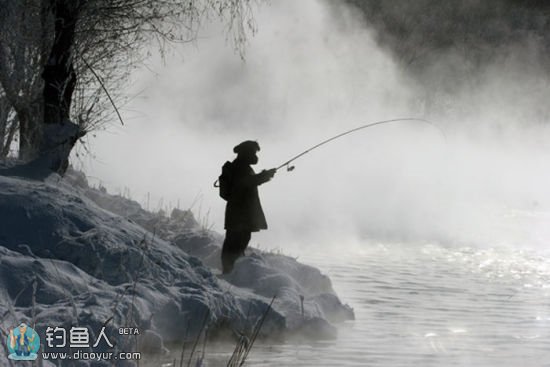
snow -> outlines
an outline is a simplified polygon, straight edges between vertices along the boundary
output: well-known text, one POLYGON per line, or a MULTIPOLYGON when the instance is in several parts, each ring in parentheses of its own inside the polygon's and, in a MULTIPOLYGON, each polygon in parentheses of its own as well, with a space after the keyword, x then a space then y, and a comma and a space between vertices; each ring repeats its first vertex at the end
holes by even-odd
POLYGON ((135 338, 118 334, 118 326, 140 327, 139 350, 164 353, 166 343, 194 339, 200 332, 206 316, 209 333, 224 328, 240 332, 250 329, 265 311, 272 297, 276 294, 276 300, 261 330, 263 336, 287 335, 299 331, 318 338, 334 338, 337 332, 331 323, 353 318, 353 310, 341 303, 332 288, 330 280, 318 270, 286 256, 249 249, 246 256, 237 261, 234 272, 227 276, 218 277, 220 246, 223 239, 220 234, 201 229, 190 211, 175 210, 170 217, 145 211, 137 202, 89 187, 83 174, 70 171, 65 179, 53 174, 42 182, 16 177, 0 176, 0 309, 2 330, 6 330, 23 322, 33 325, 43 340, 47 326, 86 327, 97 336, 103 324, 121 352, 135 350, 135 338))

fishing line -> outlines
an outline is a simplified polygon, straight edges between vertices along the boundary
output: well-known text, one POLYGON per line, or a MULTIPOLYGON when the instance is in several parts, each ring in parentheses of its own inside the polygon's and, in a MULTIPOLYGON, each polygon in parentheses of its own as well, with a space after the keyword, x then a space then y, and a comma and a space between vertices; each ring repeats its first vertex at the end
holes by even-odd
POLYGON ((325 140, 309 148, 288 160, 276 168, 276 171, 283 167, 287 166, 287 171, 292 171, 296 167, 288 165, 292 162, 305 155, 315 149, 337 139, 346 135, 351 134, 360 130, 379 125, 388 123, 399 122, 413 121, 426 123, 436 128, 441 132, 442 136, 446 139, 446 137, 442 129, 434 123, 422 118, 412 118, 408 117, 406 118, 399 118, 387 120, 383 120, 370 123, 348 130, 325 140))

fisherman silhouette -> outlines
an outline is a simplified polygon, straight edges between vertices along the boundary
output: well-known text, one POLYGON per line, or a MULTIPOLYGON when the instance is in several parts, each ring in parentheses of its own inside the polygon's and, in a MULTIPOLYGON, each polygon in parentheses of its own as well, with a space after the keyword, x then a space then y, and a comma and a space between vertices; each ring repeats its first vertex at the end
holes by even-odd
POLYGON ((244 252, 251 238, 251 233, 268 228, 260 201, 257 187, 271 179, 276 174, 276 169, 264 170, 257 175, 251 166, 258 163, 257 152, 261 149, 257 141, 245 141, 235 146, 233 150, 237 155, 236 159, 224 165, 220 179, 220 194, 227 202, 225 213, 225 224, 226 234, 221 254, 222 270, 224 274, 231 272, 235 262, 244 252), (222 194, 223 189, 227 194, 222 194))

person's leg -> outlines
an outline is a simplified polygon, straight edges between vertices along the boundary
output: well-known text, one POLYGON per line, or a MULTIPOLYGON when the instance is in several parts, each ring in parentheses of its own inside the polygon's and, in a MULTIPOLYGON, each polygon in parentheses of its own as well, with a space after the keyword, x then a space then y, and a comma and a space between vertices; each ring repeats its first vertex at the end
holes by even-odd
POLYGON ((222 271, 224 274, 232 271, 235 262, 240 256, 244 255, 244 252, 248 245, 251 238, 251 232, 232 231, 228 230, 223 244, 222 253, 222 271))
POLYGON ((239 256, 240 240, 240 232, 232 231, 227 229, 225 238, 222 249, 221 257, 222 263, 222 270, 223 274, 231 272, 233 268, 234 263, 239 256))
POLYGON ((246 248, 247 248, 251 238, 251 232, 243 232, 242 231, 241 236, 239 243, 239 255, 244 257, 246 248))

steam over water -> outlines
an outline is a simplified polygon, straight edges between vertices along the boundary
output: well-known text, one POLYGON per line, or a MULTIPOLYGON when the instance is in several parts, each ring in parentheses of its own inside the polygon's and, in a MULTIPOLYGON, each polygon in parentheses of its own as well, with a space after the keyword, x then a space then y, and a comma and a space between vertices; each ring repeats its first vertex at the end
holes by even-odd
MULTIPOLYGON (((332 279, 338 295, 355 309, 357 320, 340 326, 337 341, 254 345, 249 362, 254 366, 550 366, 550 257, 547 250, 550 240, 550 135, 549 122, 550 78, 536 41, 518 42, 474 71, 458 51, 429 56, 430 65, 416 75, 383 44, 375 29, 352 8, 318 1, 278 1, 257 10, 258 34, 250 39, 243 64, 211 24, 194 47, 180 49, 163 65, 152 65, 158 74, 145 70, 136 74, 134 89, 144 91, 129 107, 126 126, 90 142, 98 160, 83 162, 86 170, 114 192, 130 187, 132 197, 153 209, 191 206, 206 226, 222 232, 224 204, 212 187, 224 161, 233 159, 232 147, 244 139, 257 139, 262 147, 258 169, 271 168, 324 139, 365 123, 405 116, 426 117, 445 130, 446 138, 427 124, 405 123, 378 126, 338 140, 299 159, 292 174, 280 170, 272 181, 259 189, 270 230, 254 234, 251 245, 279 249, 325 271, 332 279)), ((210 366, 226 361, 232 346, 210 348, 210 366)))
POLYGON ((548 118, 550 94, 550 73, 545 73, 538 58, 521 48, 496 59, 479 70, 465 75, 470 82, 460 81, 461 89, 442 90, 451 77, 447 75, 462 60, 453 53, 441 58, 426 82, 397 60, 386 46, 377 44, 376 31, 352 8, 315 1, 276 1, 255 11, 259 33, 249 39, 245 63, 238 58, 214 24, 201 35, 196 47, 178 48, 165 64, 152 65, 135 74, 133 90, 141 92, 126 109, 126 126, 116 125, 90 142, 95 158, 82 162, 92 182, 100 182, 112 191, 125 193, 151 209, 192 208, 206 226, 223 232, 224 203, 212 187, 224 161, 234 159, 232 148, 244 139, 257 139, 261 147, 257 170, 274 167, 324 139, 369 122, 408 116, 427 118, 445 130, 446 140, 436 128, 421 123, 409 122, 381 125, 341 138, 298 159, 294 172, 279 171, 273 181, 259 188, 270 230, 261 232, 252 239, 266 248, 292 248, 292 244, 333 247, 335 241, 371 238, 394 240, 423 240, 483 246, 492 241, 519 246, 546 247, 549 230, 536 223, 534 228, 523 226, 519 229, 501 210, 549 210, 550 162, 548 118))

